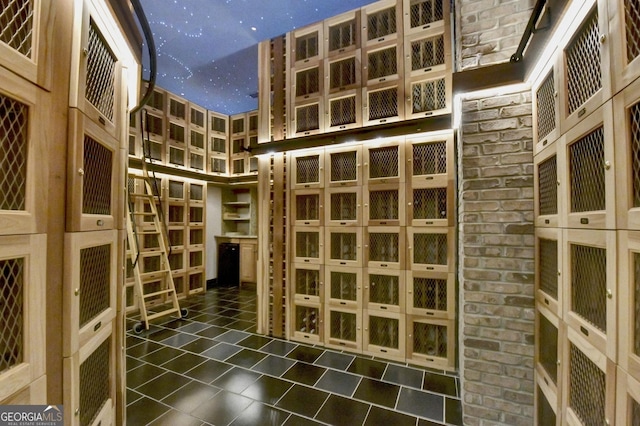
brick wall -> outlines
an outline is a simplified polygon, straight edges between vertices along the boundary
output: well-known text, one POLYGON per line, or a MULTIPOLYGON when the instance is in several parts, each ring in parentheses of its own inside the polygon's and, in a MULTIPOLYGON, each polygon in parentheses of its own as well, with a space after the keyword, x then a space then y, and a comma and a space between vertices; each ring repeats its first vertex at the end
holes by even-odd
POLYGON ((456 55, 458 71, 508 61, 517 48, 531 13, 535 0, 456 0, 456 17, 457 35, 456 55))
POLYGON ((533 420, 534 286, 533 169, 531 114, 531 93, 524 92, 493 97, 475 98, 467 96, 463 103, 459 150, 459 261, 460 363, 464 425, 531 425, 533 420))

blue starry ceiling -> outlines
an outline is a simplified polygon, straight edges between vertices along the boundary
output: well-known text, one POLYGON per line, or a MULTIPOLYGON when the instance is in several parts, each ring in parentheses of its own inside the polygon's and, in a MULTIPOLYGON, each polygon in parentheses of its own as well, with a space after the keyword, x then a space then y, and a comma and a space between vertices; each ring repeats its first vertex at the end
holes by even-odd
MULTIPOLYGON (((157 85, 208 109, 229 115, 257 109, 258 75, 258 43, 308 25, 373 2, 372 0, 141 0, 154 37, 157 51, 157 85)), ((144 78, 148 76, 148 57, 144 58, 144 78)))

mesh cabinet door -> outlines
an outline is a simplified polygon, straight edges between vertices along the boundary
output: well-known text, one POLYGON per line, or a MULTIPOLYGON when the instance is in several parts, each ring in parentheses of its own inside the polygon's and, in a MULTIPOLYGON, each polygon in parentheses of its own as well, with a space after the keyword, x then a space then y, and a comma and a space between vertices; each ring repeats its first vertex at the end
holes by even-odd
POLYGON ((73 110, 70 114, 70 126, 68 152, 69 156, 67 180, 69 199, 67 205, 67 230, 71 232, 110 229, 115 228, 119 194, 118 181, 120 170, 120 151, 118 141, 78 110, 73 110))
POLYGON ((321 189, 310 189, 306 190, 295 190, 291 193, 290 218, 291 224, 295 226, 320 226, 324 221, 324 191, 321 189))
MULTIPOLYGON (((0 401, 4 401, 10 396, 25 388, 45 374, 46 347, 45 325, 46 263, 46 236, 42 235, 23 236, 0 236, 0 301, 3 313, 0 320, 0 401)), ((41 401, 26 401, 30 403, 44 403, 41 401)))
POLYGON ((453 273, 439 272, 429 272, 407 271, 406 296, 406 309, 407 313, 419 316, 435 318, 446 318, 451 319, 455 318, 455 279, 453 273))
POLYGON ((452 109, 452 85, 451 74, 447 72, 437 72, 432 74, 417 77, 405 80, 405 96, 406 100, 405 115, 405 119, 421 118, 451 113, 452 109))
POLYGON ((432 73, 441 73, 448 72, 452 69, 451 54, 451 44, 449 35, 446 33, 427 32, 414 36, 405 38, 405 69, 408 76, 413 79, 417 77, 424 77, 432 73))
POLYGON ((406 349, 405 315, 391 312, 363 310, 363 353, 370 355, 377 356, 404 361, 406 349))
POLYGON ((361 36, 363 48, 370 47, 382 43, 396 40, 402 40, 403 35, 402 12, 402 3, 394 0, 382 0, 366 6, 362 7, 361 11, 362 27, 362 32, 361 36))
POLYGON ((453 133, 450 131, 438 132, 407 138, 407 142, 405 146, 407 181, 411 180, 413 186, 418 187, 422 187, 426 185, 436 187, 445 187, 453 185, 454 173, 454 152, 453 133))
POLYGON ((43 232, 46 225, 47 203, 48 195, 44 183, 48 177, 48 169, 45 143, 47 139, 43 134, 45 126, 39 126, 44 107, 36 103, 39 90, 0 66, 0 234, 17 234, 43 232))
POLYGON ((325 346, 335 348, 340 350, 345 349, 356 351, 361 350, 362 344, 362 311, 357 309, 349 309, 332 306, 325 307, 324 333, 325 346))
POLYGON ((342 266, 361 267, 363 259, 362 248, 362 228, 358 227, 324 227, 326 233, 325 240, 325 246, 324 263, 328 265, 342 266))
POLYGON ((115 327, 112 321, 105 324, 99 332, 81 348, 69 357, 65 357, 63 362, 64 378, 66 384, 63 399, 64 405, 71 418, 68 424, 75 425, 113 424, 115 416, 116 384, 116 353, 120 350, 116 338, 115 327))
POLYGON ((543 306, 558 316, 562 315, 562 306, 564 294, 564 288, 566 284, 561 273, 565 254, 562 249, 563 245, 562 234, 561 230, 550 228, 538 228, 535 235, 536 239, 536 273, 535 278, 536 300, 539 305, 543 306))
POLYGON ((403 96, 404 87, 401 82, 393 82, 390 84, 386 84, 363 88, 363 125, 365 126, 389 123, 400 121, 405 118, 405 104, 403 96))
POLYGON ((311 150, 309 151, 297 152, 289 155, 287 163, 291 165, 290 182, 290 189, 302 189, 324 187, 324 159, 325 155, 323 150, 311 150))
POLYGON ((328 226, 361 226, 362 222, 362 212, 361 187, 357 186, 349 186, 340 188, 329 188, 325 190, 326 198, 325 204, 327 207, 325 210, 325 224, 328 226))
POLYGON ((415 33, 423 33, 426 31, 441 31, 448 32, 445 28, 449 28, 448 16, 449 18, 449 2, 442 0, 403 0, 404 20, 404 32, 405 36, 409 36, 415 33))
POLYGON ((534 155, 538 153, 557 140, 560 135, 560 117, 559 94, 558 88, 560 83, 559 69, 560 65, 557 58, 555 61, 549 61, 549 63, 541 73, 540 77, 534 83, 532 89, 532 114, 533 120, 532 124, 534 137, 534 155))
POLYGON ((407 227, 407 234, 408 260, 411 270, 416 271, 449 272, 453 272, 455 251, 454 249, 455 243, 453 230, 450 228, 423 228, 407 227))
POLYGON ((293 279, 292 290, 293 298, 297 301, 304 303, 312 303, 320 304, 324 297, 324 267, 321 265, 312 265, 292 264, 292 281, 293 279))
POLYGON ((52 6, 52 2, 45 0, 10 0, 3 3, 3 27, 0 31, 0 64, 13 72, 46 89, 51 88, 51 78, 50 65, 47 59, 46 47, 50 40, 46 35, 51 15, 50 10, 52 6))
POLYGON ((615 0, 607 2, 609 14, 609 16, 617 18, 617 25, 611 25, 610 30, 613 41, 610 56, 612 62, 609 67, 613 72, 614 93, 618 92, 640 76, 640 27, 640 9, 637 4, 632 0, 615 0))
POLYGON ((405 252, 406 243, 405 228, 396 226, 370 226, 365 228, 364 239, 364 262, 367 267, 372 268, 400 270, 405 268, 405 252))
MULTIPOLYGON (((118 243, 117 230, 76 233, 67 233, 65 245, 67 252, 65 256, 65 289, 64 306, 66 314, 64 318, 63 349, 64 356, 70 356, 94 336, 116 316, 117 267, 118 243)), ((153 258, 148 261, 153 263, 153 258)))
POLYGON ((323 32, 324 28, 322 23, 318 23, 293 31, 290 38, 291 42, 289 48, 288 56, 290 63, 290 67, 308 64, 315 62, 323 58, 324 53, 323 44, 324 37, 323 32))
POLYGON ((453 370, 455 366, 455 354, 457 350, 455 338, 455 320, 440 320, 407 315, 407 358, 410 362, 425 366, 447 370, 453 370))
POLYGON ((558 164, 564 161, 564 152, 562 149, 558 150, 560 143, 555 143, 550 145, 542 151, 534 156, 534 218, 536 226, 541 227, 556 227, 566 220, 566 213, 565 198, 560 196, 565 193, 561 178, 564 170, 558 170, 558 164))
POLYGON ((405 189, 401 184, 364 185, 363 189, 364 213, 365 224, 369 226, 404 226, 406 220, 405 205, 405 189))
POLYGON ((364 305, 367 310, 380 310, 384 311, 404 313, 406 300, 405 293, 405 275, 404 271, 391 271, 383 269, 373 268, 366 268, 364 271, 364 305))
POLYGON ((617 364, 637 380, 640 380, 640 249, 640 233, 636 231, 620 231, 618 235, 620 251, 618 255, 619 259, 618 279, 619 283, 620 302, 617 315, 619 335, 626 337, 618 340, 620 351, 617 364))
POLYGON ((323 305, 314 303, 295 301, 291 307, 290 338, 294 340, 316 344, 323 342, 324 329, 323 311, 323 305))
POLYGON ((401 141, 391 139, 383 142, 367 144, 363 147, 364 165, 364 174, 365 184, 372 184, 379 183, 383 184, 390 183, 399 183, 405 181, 405 171, 404 150, 401 141))
POLYGON ((362 282, 362 269, 358 268, 339 266, 325 266, 325 274, 326 290, 324 296, 324 304, 357 310, 362 310, 362 299, 363 295, 362 282))

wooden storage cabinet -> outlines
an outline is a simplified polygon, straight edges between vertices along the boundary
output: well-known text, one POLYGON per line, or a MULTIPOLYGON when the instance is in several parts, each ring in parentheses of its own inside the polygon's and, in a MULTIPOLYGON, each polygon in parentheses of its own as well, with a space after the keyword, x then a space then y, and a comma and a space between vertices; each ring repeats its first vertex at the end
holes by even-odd
POLYGON ((429 184, 415 184, 411 186, 407 185, 407 224, 414 227, 427 226, 453 226, 454 222, 453 214, 454 210, 454 189, 452 186, 434 187, 429 184))
POLYGON ((390 184, 366 185, 363 188, 365 226, 404 226, 406 217, 405 208, 406 207, 404 186, 401 190, 400 184, 394 183, 390 184))
POLYGON ((380 183, 380 184, 405 182, 405 171, 404 150, 402 149, 402 141, 398 139, 393 139, 375 143, 369 143, 363 146, 364 164, 364 183, 370 185, 380 183))
POLYGON ((640 183, 637 178, 640 168, 640 79, 631 84, 613 98, 613 122, 616 123, 614 130, 615 145, 616 187, 617 229, 631 229, 636 230, 640 229, 640 183))
POLYGON ((360 10, 353 10, 324 20, 323 26, 324 36, 324 56, 327 58, 351 52, 360 49, 360 43, 361 28, 360 19, 360 10))
POLYGON ((455 319, 455 277, 453 273, 439 272, 429 272, 407 271, 406 274, 406 312, 415 316, 455 319))
POLYGON ((0 402, 7 403, 18 397, 27 404, 44 404, 46 399, 45 391, 37 392, 39 388, 47 388, 37 380, 45 380, 45 350, 46 346, 45 325, 46 265, 46 235, 42 234, 28 235, 0 236, 0 268, 1 273, 0 283, 3 290, 0 296, 0 304, 3 308, 3 314, 0 320, 0 402))
POLYGON ((390 269, 398 270, 405 269, 405 227, 389 226, 381 226, 375 227, 369 226, 364 233, 364 245, 365 251, 364 265, 369 268, 390 269))
POLYGON ((322 264, 324 257, 324 227, 294 227, 292 230, 292 248, 293 252, 291 255, 294 262, 306 264, 322 264))
POLYGON ((442 0, 403 0, 404 22, 404 35, 408 36, 416 32, 421 32, 429 30, 442 30, 445 26, 446 18, 450 12, 449 2, 442 0))
POLYGON ((326 233, 325 240, 325 246, 324 263, 328 265, 362 267, 363 263, 362 242, 362 228, 358 227, 324 227, 326 233))
POLYGON ((291 285, 292 297, 296 301, 319 304, 324 300, 324 267, 320 265, 298 264, 291 264, 292 287, 291 285))
POLYGON ((411 119, 428 117, 451 113, 452 109, 452 78, 450 72, 442 72, 438 73, 432 73, 405 80, 405 94, 406 100, 405 113, 405 119, 411 119))
POLYGON ((402 14, 402 3, 395 0, 382 0, 361 8, 362 30, 361 40, 363 48, 368 48, 375 45, 391 41, 402 40, 403 33, 402 14))
POLYGON ((538 80, 534 82, 532 90, 532 116, 533 120, 532 125, 534 132, 534 155, 540 153, 543 149, 557 140, 560 135, 560 116, 559 93, 559 86, 561 78, 558 74, 560 64, 555 60, 550 60, 538 80))
POLYGON ((359 351, 362 349, 362 310, 358 309, 350 309, 337 306, 329 306, 325 305, 324 338, 325 346, 341 350, 345 349, 359 351))
POLYGON ((361 127, 362 123, 362 102, 360 89, 352 89, 354 90, 340 92, 338 95, 327 96, 325 108, 326 108, 325 127, 324 132, 338 131, 361 127))
POLYGON ((405 316, 398 313, 379 311, 378 310, 372 311, 364 309, 363 312, 363 353, 369 355, 404 361, 406 352, 405 316))
POLYGON ((454 178, 454 140, 452 131, 446 131, 415 137, 407 138, 405 145, 406 165, 406 171, 407 181, 411 181, 412 185, 416 187, 422 187, 426 185, 436 187, 452 186, 454 178))
POLYGON ((109 321, 97 333, 76 352, 72 356, 64 358, 64 379, 66 384, 63 402, 67 413, 65 424, 71 425, 102 424, 111 424, 115 422, 116 380, 115 376, 117 351, 118 347, 114 321, 109 321))
POLYGON ((123 76, 123 55, 121 46, 108 29, 107 19, 102 10, 98 10, 93 2, 77 2, 75 7, 79 9, 78 16, 82 18, 74 21, 74 31, 75 35, 72 52, 70 101, 70 107, 77 108, 81 111, 95 123, 100 125, 110 135, 118 139, 127 125, 124 95, 125 82, 123 76))
POLYGON ((403 74, 403 49, 395 40, 365 49, 363 55, 364 63, 362 69, 362 76, 363 86, 370 87, 374 87, 378 85, 399 80, 403 74))
POLYGON ((324 173, 324 150, 313 150, 311 151, 297 152, 296 155, 289 155, 287 164, 291 166, 290 179, 290 189, 302 189, 324 187, 325 178, 324 173))
POLYGON ((564 172, 560 177, 561 187, 564 191, 560 196, 567 200, 567 225, 572 228, 615 229, 616 225, 615 202, 615 174, 616 168, 613 141, 613 122, 611 102, 608 102, 590 116, 590 120, 582 121, 563 136, 560 141, 560 148, 563 152, 559 159, 563 161, 564 166, 557 169, 564 172))
POLYGON ((561 406, 565 408, 562 413, 564 417, 563 421, 567 424, 584 424, 584 422, 592 422, 596 424, 606 424, 607 419, 615 419, 615 378, 616 368, 614 362, 599 351, 593 351, 591 345, 577 332, 568 327, 567 342, 563 350, 563 358, 561 364, 565 366, 562 379, 565 389, 561 406))
POLYGON ((563 270, 564 258, 562 231, 559 229, 538 228, 535 233, 536 237, 535 245, 536 253, 536 264, 535 291, 536 302, 552 312, 558 317, 562 317, 562 311, 564 292, 566 281, 563 270))
POLYGON ((558 170, 559 165, 558 162, 565 158, 563 150, 558 156, 558 149, 561 145, 560 142, 551 144, 534 156, 534 189, 537 201, 534 205, 535 226, 540 227, 559 227, 560 221, 564 222, 566 215, 565 197, 563 196, 566 192, 559 175, 564 172, 558 170))
POLYGON ((411 270, 416 271, 453 272, 454 264, 455 248, 454 231, 452 228, 419 228, 407 227, 408 264, 411 270))
POLYGON ((638 58, 640 55, 640 46, 638 43, 638 31, 640 19, 640 12, 633 2, 626 0, 616 0, 607 2, 606 3, 608 7, 609 25, 609 33, 612 40, 610 54, 611 62, 609 66, 611 70, 616 70, 613 73, 613 93, 617 93, 630 83, 635 80, 640 76, 640 62, 638 58))
MULTIPOLYGON (((66 278, 64 293, 64 306, 65 310, 63 334, 63 353, 65 357, 71 356, 76 352, 99 332, 104 325, 108 324, 115 318, 116 312, 117 267, 118 247, 117 230, 76 233, 68 233, 65 238, 65 246, 67 250, 65 257, 65 274, 66 278)), ((153 262, 155 259, 140 259, 143 265, 147 262, 153 262)))
POLYGON ((294 226, 320 226, 324 219, 324 190, 320 189, 309 189, 307 190, 294 190, 291 194, 291 224, 294 226))
POLYGON ((453 370, 455 367, 455 319, 443 320, 407 315, 407 352, 406 357, 408 361, 419 365, 430 366, 440 368, 444 370, 453 370))
POLYGON ((70 196, 68 200, 67 230, 71 232, 107 229, 114 229, 116 225, 119 193, 118 186, 121 158, 118 140, 107 133, 101 127, 84 115, 80 110, 71 109, 69 127, 70 131, 68 171, 68 186, 70 196))
POLYGON ((326 288, 324 296, 324 300, 325 306, 336 306, 356 310, 362 310, 362 300, 363 294, 362 287, 363 277, 361 268, 348 267, 342 266, 325 266, 325 276, 326 288))
POLYGON ((47 54, 47 45, 49 41, 46 35, 51 23, 51 3, 47 1, 30 1, 25 4, 18 2, 13 2, 3 5, 3 14, 6 24, 0 32, 3 40, 0 44, 0 65, 16 74, 41 87, 49 89, 51 85, 51 64, 47 54))
POLYGON ((562 58, 560 62, 564 89, 559 91, 561 108, 563 112, 561 116, 561 132, 564 133, 580 121, 584 120, 606 100, 611 97, 610 54, 610 45, 602 35, 608 34, 608 23, 607 2, 600 0, 587 1, 581 9, 573 28, 569 28, 566 32, 566 38, 560 42, 562 49, 562 58))
POLYGON ((322 316, 323 314, 323 305, 319 303, 297 301, 291 306, 290 336, 292 340, 317 344, 322 343, 324 334, 322 316))
POLYGON ((326 198, 325 204, 327 208, 325 211, 325 224, 329 226, 362 226, 362 191, 361 187, 343 187, 339 188, 329 188, 325 190, 326 198))
POLYGON ((363 125, 366 126, 390 123, 404 120, 405 116, 404 87, 399 81, 363 88, 363 125))
POLYGON ((405 313, 406 288, 404 271, 391 271, 386 269, 372 268, 365 268, 363 271, 364 276, 363 280, 364 284, 363 307, 370 311, 378 310, 392 312, 405 313))
POLYGON ((326 148, 325 155, 328 171, 325 175, 326 180, 325 187, 362 186, 362 147, 358 145, 356 146, 349 146, 341 148, 326 148))
POLYGON ((563 272, 565 286, 563 288, 563 317, 569 328, 577 333, 595 349, 611 359, 616 359, 617 350, 616 343, 617 281, 616 270, 617 258, 616 235, 614 231, 574 230, 564 230, 563 250, 565 254, 563 272))
POLYGON ((302 28, 292 32, 288 55, 290 67, 312 63, 318 61, 323 58, 323 50, 322 45, 324 38, 322 22, 302 28))
MULTIPOLYGON (((48 167, 45 154, 46 150, 44 131, 39 125, 43 120, 44 106, 36 103, 40 90, 29 84, 0 66, 0 106, 4 112, 0 118, 0 132, 3 136, 3 141, 0 145, 0 180, 3 190, 0 196, 0 235, 44 232, 47 210, 47 198, 46 185, 41 185, 48 180, 48 167)), ((7 47, 0 42, 0 53, 7 47)))

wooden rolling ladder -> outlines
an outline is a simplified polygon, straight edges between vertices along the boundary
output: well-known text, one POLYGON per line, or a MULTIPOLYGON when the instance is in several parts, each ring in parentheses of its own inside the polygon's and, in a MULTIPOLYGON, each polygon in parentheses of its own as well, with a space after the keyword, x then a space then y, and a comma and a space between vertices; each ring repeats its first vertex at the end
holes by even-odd
POLYGON ((167 315, 176 314, 183 319, 188 313, 187 309, 181 309, 179 303, 170 267, 168 237, 156 201, 160 191, 152 185, 157 183, 156 179, 149 176, 147 166, 146 155, 142 156, 142 175, 128 174, 127 231, 127 257, 130 262, 135 282, 135 290, 140 311, 140 321, 134 325, 133 332, 140 333, 144 329, 149 330, 149 321, 167 315), (152 314, 148 312, 147 303, 157 300, 164 301, 152 314), (144 268, 141 272, 141 262, 144 268))

